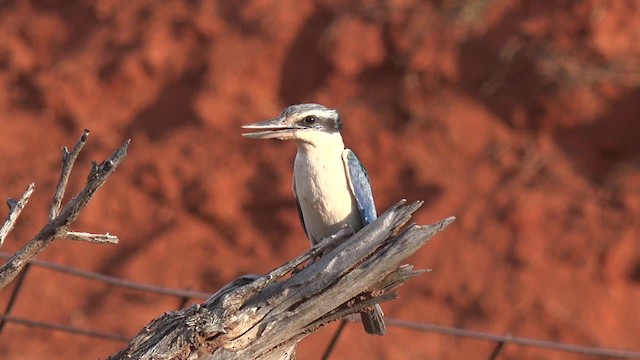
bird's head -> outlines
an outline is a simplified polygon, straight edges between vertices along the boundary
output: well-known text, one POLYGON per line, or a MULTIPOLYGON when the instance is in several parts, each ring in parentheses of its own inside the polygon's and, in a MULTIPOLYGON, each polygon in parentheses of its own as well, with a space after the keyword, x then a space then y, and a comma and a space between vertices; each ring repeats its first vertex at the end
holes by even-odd
POLYGON ((296 105, 292 105, 284 109, 278 117, 271 119, 242 126, 245 129, 260 130, 255 132, 241 134, 246 137, 256 139, 270 139, 274 138, 282 140, 295 140, 295 142, 313 144, 321 142, 329 137, 340 137, 340 132, 342 125, 339 115, 337 111, 318 104, 300 104, 296 105))

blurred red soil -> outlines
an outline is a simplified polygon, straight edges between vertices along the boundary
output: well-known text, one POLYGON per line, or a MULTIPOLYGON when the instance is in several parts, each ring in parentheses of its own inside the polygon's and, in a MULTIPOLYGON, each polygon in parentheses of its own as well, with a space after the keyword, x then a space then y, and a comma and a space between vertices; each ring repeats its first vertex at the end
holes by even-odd
MULTIPOLYGON (((74 230, 117 233, 122 243, 111 247, 58 241, 39 258, 150 284, 213 292, 240 274, 264 273, 307 248, 291 192, 292 144, 243 140, 240 125, 276 115, 287 104, 314 101, 340 109, 346 124, 344 137, 370 171, 379 212, 402 198, 427 201, 414 220, 427 224, 455 214, 459 220, 409 260, 418 267, 435 269, 400 289, 401 298, 383 306, 388 317, 594 346, 640 350, 640 44, 640 7, 635 1, 475 1, 361 0, 352 2, 283 0, 203 1, 102 0, 88 1, 6 0, 0 3, 0 168, 1 196, 18 197, 33 180, 38 189, 2 250, 13 252, 43 225, 59 169, 61 145, 71 146, 85 127, 93 131, 72 177, 70 195, 81 187, 90 161, 103 159, 127 138, 133 139, 128 158, 74 225, 74 230)), ((180 306, 179 299, 135 292, 33 267, 11 315, 131 336, 157 315, 180 306)), ((336 350, 335 358, 407 359, 487 359, 495 344, 392 328, 384 338, 366 337, 357 325, 348 327, 336 350)), ((124 344, 8 324, 0 335, 0 357, 8 359, 103 359, 124 344)), ((578 359, 584 356, 506 345, 500 359, 578 359)), ((334 324, 301 341, 299 359, 318 359, 334 328, 334 324)), ((0 309, 7 303, 12 286, 0 292, 0 309)))

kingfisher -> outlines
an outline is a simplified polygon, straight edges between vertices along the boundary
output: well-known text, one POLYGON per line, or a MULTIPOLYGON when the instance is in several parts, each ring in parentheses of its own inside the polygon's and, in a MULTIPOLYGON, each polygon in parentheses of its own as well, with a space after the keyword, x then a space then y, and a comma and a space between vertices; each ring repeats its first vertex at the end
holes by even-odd
MULTIPOLYGON (((255 139, 268 139, 291 140, 296 144, 297 148, 293 172, 293 191, 302 225, 310 242, 314 245, 324 238, 331 236, 347 225, 357 232, 377 218, 370 182, 367 172, 352 150, 345 147, 341 134, 342 124, 341 117, 337 111, 318 104, 298 104, 286 107, 276 118, 241 126, 245 128, 259 131, 241 134, 245 137, 255 139)), ((386 328, 381 307, 377 303, 373 309, 360 314, 365 331, 370 334, 384 335, 386 328)))

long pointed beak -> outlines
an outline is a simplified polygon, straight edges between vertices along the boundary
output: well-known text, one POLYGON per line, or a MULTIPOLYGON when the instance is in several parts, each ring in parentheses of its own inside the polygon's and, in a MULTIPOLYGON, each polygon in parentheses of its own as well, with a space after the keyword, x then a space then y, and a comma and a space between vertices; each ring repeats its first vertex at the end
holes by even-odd
POLYGON ((277 138, 283 140, 285 140, 293 138, 293 133, 298 127, 290 123, 283 117, 279 117, 277 118, 271 119, 242 126, 243 129, 248 129, 265 130, 267 131, 260 131, 247 133, 243 133, 242 136, 255 139, 266 139, 277 138))

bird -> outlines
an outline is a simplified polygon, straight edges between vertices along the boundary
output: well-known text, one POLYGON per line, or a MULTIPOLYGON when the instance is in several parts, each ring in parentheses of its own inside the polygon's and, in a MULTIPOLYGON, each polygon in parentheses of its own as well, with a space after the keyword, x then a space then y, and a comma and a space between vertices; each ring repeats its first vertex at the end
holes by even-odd
MULTIPOLYGON (((241 128, 258 131, 241 134, 250 139, 268 139, 291 140, 298 146, 293 169, 293 191, 302 225, 311 244, 315 245, 322 239, 333 235, 348 225, 356 232, 375 220, 377 216, 369 178, 366 170, 353 151, 345 147, 341 134, 343 125, 339 111, 318 104, 308 103, 288 106, 275 118, 245 125, 241 128)), ((377 303, 372 310, 361 312, 360 316, 365 330, 368 334, 385 335, 386 329, 381 308, 377 303)))

